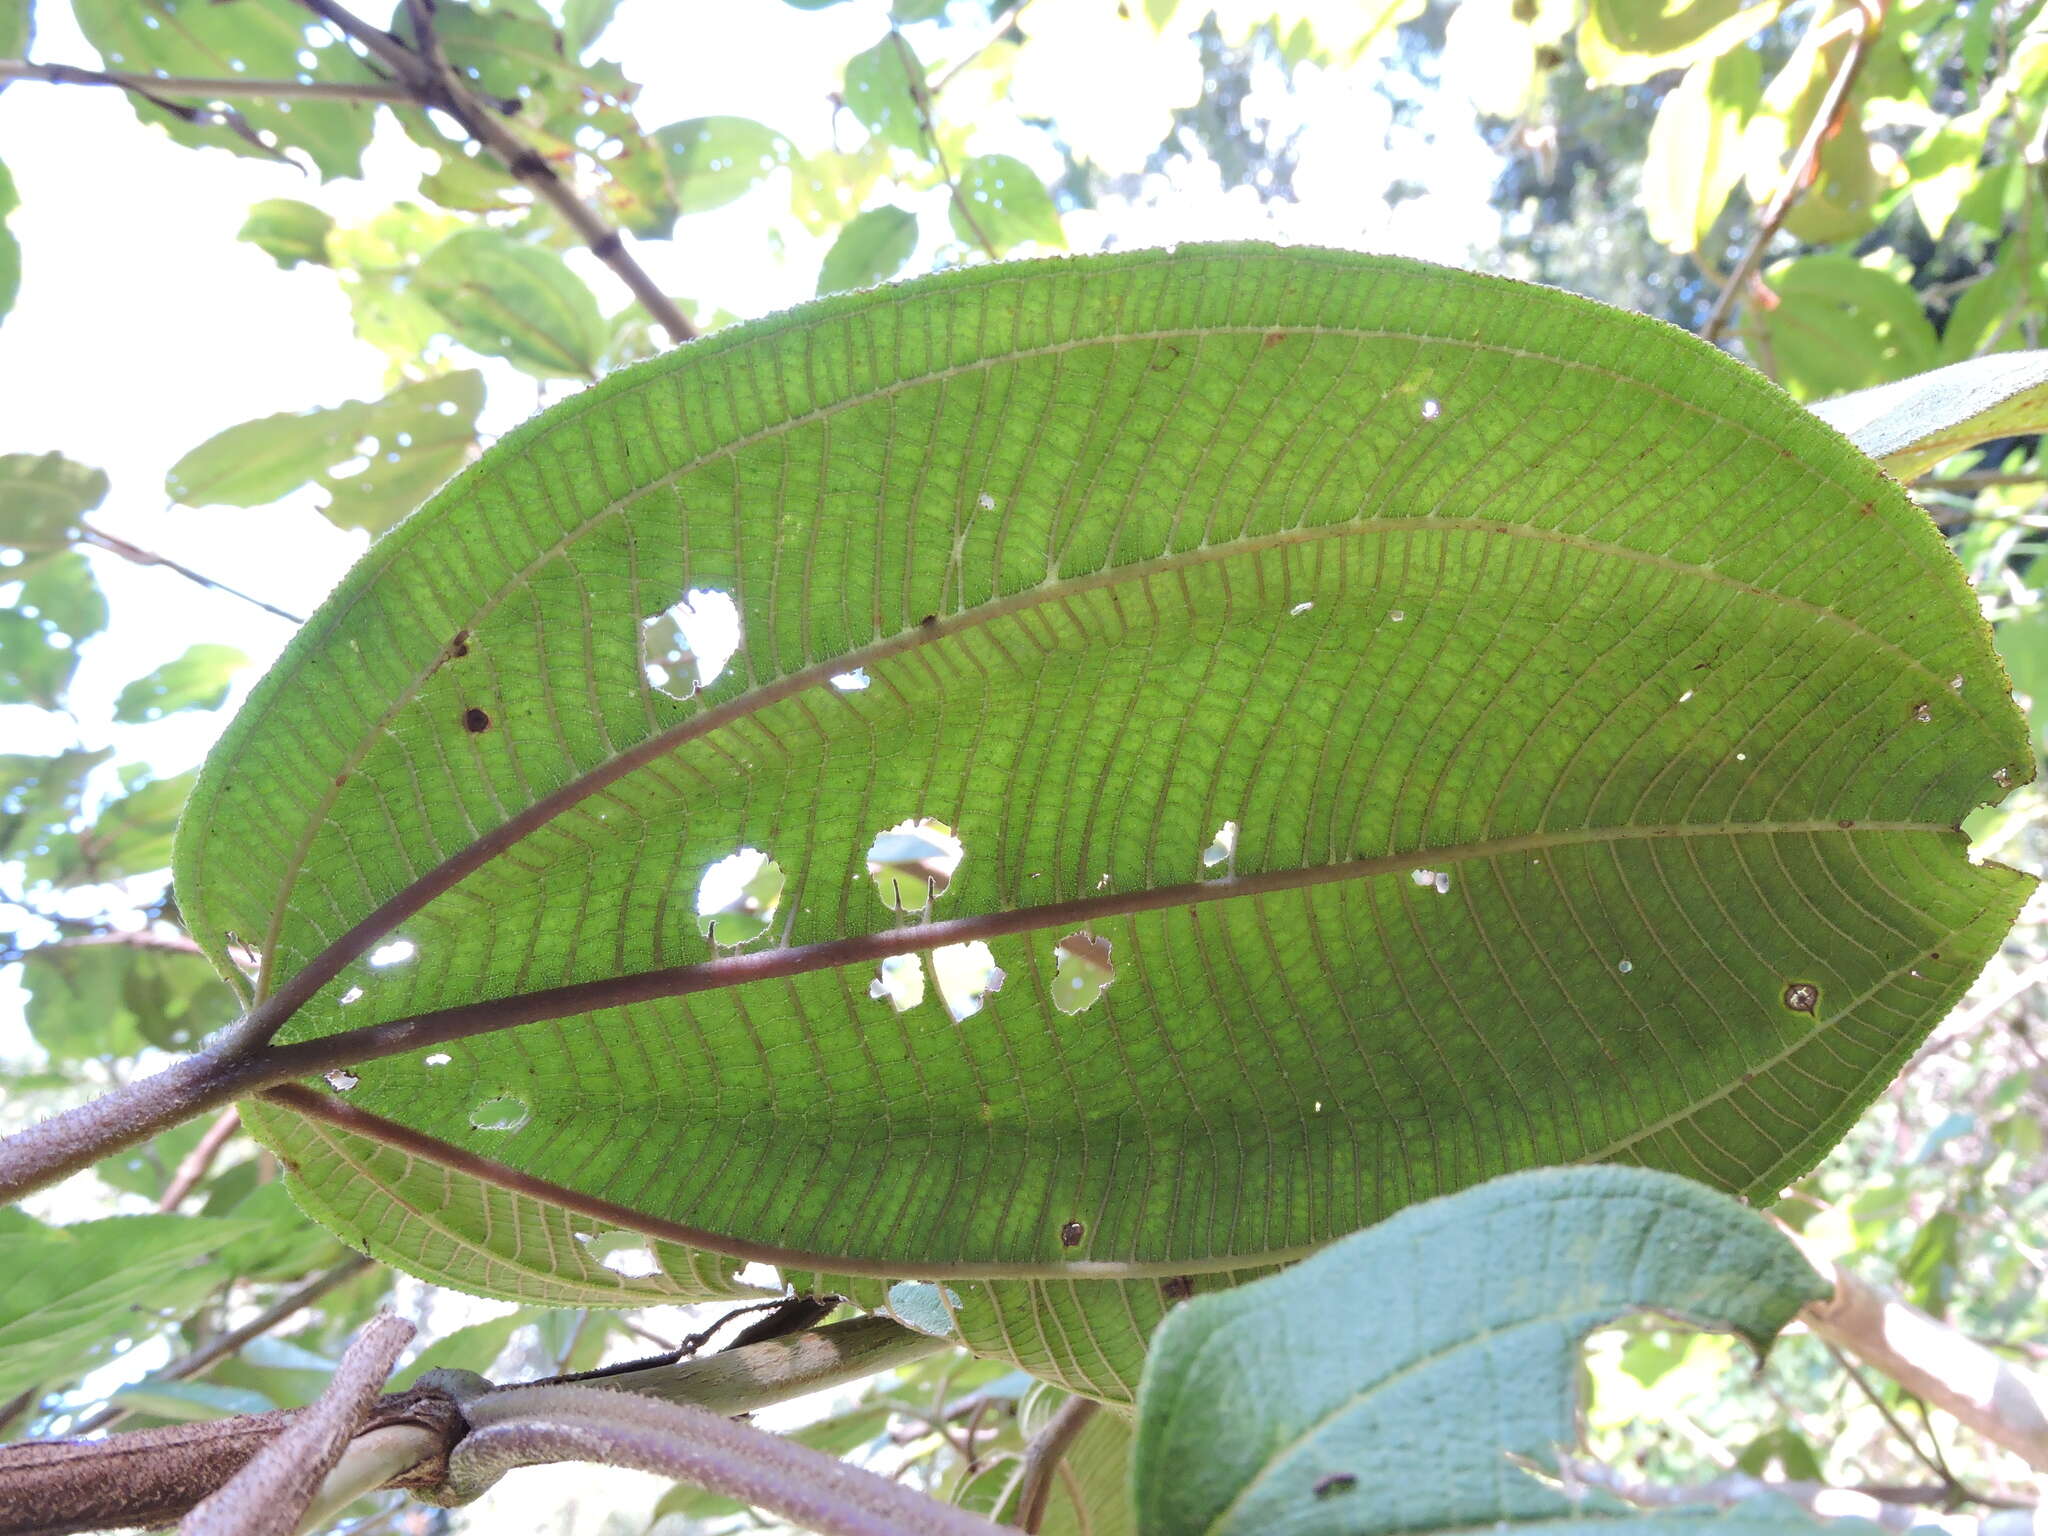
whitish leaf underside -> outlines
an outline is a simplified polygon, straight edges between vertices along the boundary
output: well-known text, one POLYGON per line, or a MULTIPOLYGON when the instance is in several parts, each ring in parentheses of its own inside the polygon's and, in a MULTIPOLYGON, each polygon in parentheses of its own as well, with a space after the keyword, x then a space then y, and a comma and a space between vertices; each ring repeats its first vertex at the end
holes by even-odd
POLYGON ((1529 1163, 1635 1160, 1760 1195, 1812 1164, 1971 980, 2032 883, 1965 860, 1958 819, 2030 771, 2026 737, 1962 574, 1925 518, 1857 451, 1758 377, 1673 329, 1555 292, 1385 258, 1219 247, 978 269, 811 305, 625 370, 510 435, 372 551, 299 637, 212 756, 180 836, 182 908, 217 956, 229 932, 261 953, 266 993, 409 884, 551 793, 563 808, 395 926, 413 948, 351 963, 286 1028, 294 1040, 484 999, 712 958, 692 906, 706 866, 750 846, 787 873, 771 945, 802 946, 896 927, 864 865, 878 832, 925 815, 956 830, 966 854, 932 918, 1012 914, 988 940, 1007 983, 961 1025, 933 998, 904 1013, 870 997, 872 961, 576 1015, 362 1065, 318 1118, 270 1105, 253 1113, 323 1220, 408 1267, 519 1295, 581 1294, 553 1211, 830 1275, 1045 1280, 1221 1274, 1294 1255, 1414 1201, 1529 1163), (639 626, 693 588, 730 592, 743 628, 732 666, 689 702, 647 685, 639 626), (1115 980, 1080 1014, 1053 1006, 1054 947, 1078 928, 1030 909, 1088 898, 1115 980), (1226 820, 1239 828, 1231 864, 1201 862, 1226 820))

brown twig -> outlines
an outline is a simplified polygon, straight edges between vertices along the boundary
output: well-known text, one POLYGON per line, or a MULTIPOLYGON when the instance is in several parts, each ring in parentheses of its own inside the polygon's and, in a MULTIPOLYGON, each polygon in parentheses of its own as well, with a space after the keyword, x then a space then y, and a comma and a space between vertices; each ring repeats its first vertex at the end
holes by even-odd
POLYGON ((319 1398, 226 1483, 189 1511, 180 1524, 180 1536, 292 1536, 322 1483, 376 1406, 380 1388, 415 1331, 412 1324, 387 1311, 380 1313, 356 1335, 319 1398))
POLYGON ((1064 1403, 1026 1447, 1017 1503, 1017 1524, 1027 1533, 1037 1533, 1044 1520, 1056 1470, 1068 1449, 1101 1405, 1095 1399, 1075 1395, 1064 1403))
MULTIPOLYGON (((178 1381, 195 1377, 257 1337, 267 1333, 322 1296, 371 1267, 373 1260, 356 1254, 340 1264, 318 1274, 242 1325, 225 1331, 151 1375, 149 1381, 178 1381)), ((73 1425, 71 1435, 84 1435, 117 1423, 134 1410, 114 1403, 73 1425)))
POLYGON ((1822 146, 1840 127, 1853 87, 1881 30, 1890 0, 1856 0, 1858 23, 1853 25, 1848 53, 1787 166, 1782 182, 1760 217, 1755 232, 1718 297, 1701 331, 1702 338, 1714 342, 1722 332, 1740 292, 1751 281, 1767 247, 1799 198, 1815 178, 1822 146))
POLYGON ((469 91, 457 73, 438 54, 429 5, 416 6, 413 13, 423 50, 408 48, 400 39, 369 24, 331 0, 299 0, 305 8, 363 46, 411 89, 416 103, 444 111, 505 167, 506 171, 555 208, 591 251, 617 275, 674 343, 694 338, 696 329, 625 248, 621 234, 596 214, 534 149, 524 143, 469 91))
POLYGON ((998 259, 995 247, 975 216, 957 181, 935 129, 932 113, 932 93, 924 78, 922 65, 896 28, 892 27, 887 37, 896 51, 919 115, 920 130, 931 147, 934 158, 949 189, 953 206, 991 261, 998 259))
POLYGON ((0 81, 32 80, 55 84, 113 87, 152 96, 195 96, 208 100, 242 97, 277 99, 309 98, 372 103, 411 103, 416 99, 408 87, 386 82, 336 82, 236 77, 163 77, 94 70, 58 63, 38 63, 23 59, 0 59, 0 81))
POLYGON ((293 624, 304 623, 302 617, 239 590, 171 559, 92 526, 80 524, 81 542, 106 550, 138 565, 163 567, 203 587, 219 591, 253 605, 293 624))
POLYGON ((159 1213, 174 1212, 206 1176, 220 1151, 240 1127, 241 1122, 238 1108, 231 1106, 222 1111, 200 1140, 180 1163, 158 1203, 159 1213))

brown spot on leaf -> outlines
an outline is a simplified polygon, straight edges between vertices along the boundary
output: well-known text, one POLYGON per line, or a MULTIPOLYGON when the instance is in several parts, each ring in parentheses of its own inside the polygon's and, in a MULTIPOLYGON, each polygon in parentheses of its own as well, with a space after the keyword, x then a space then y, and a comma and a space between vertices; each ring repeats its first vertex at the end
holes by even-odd
POLYGON ((458 631, 448 644, 447 651, 450 658, 458 659, 469 655, 469 631, 465 629, 458 631))
POLYGON ((477 707, 469 707, 463 716, 465 728, 471 733, 478 734, 488 731, 492 722, 487 712, 477 707))
POLYGON ((1313 1494, 1319 1500, 1328 1498, 1334 1495, 1351 1491, 1356 1487, 1358 1479, 1355 1474, 1344 1472, 1327 1473, 1317 1480, 1313 1487, 1313 1494))
POLYGON ((1071 1248, 1077 1246, 1083 1241, 1085 1228, 1079 1220, 1070 1220, 1061 1228, 1060 1239, 1063 1246, 1071 1248))
POLYGON ((1170 1305, 1189 1298, 1193 1295, 1194 1283, 1192 1276, 1171 1276, 1160 1282, 1160 1289, 1163 1299, 1170 1305))
POLYGON ((1797 982, 1787 986, 1783 995, 1784 1006, 1792 1011, 1813 1013, 1818 1005, 1818 988, 1811 983, 1797 982))
POLYGON ((1857 823, 1852 819, 1843 818, 1838 821, 1838 827, 1844 830, 1853 829, 1857 823))
POLYGON ((1275 330, 1267 333, 1263 339, 1263 345, 1267 350, 1279 345, 1287 338, 1283 331, 1275 330))

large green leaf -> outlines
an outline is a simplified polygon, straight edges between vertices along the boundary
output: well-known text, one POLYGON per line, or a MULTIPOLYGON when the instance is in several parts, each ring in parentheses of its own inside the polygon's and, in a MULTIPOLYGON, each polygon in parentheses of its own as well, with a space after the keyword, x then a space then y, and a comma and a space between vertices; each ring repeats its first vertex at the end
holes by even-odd
POLYGON ((1816 404, 1811 408, 1901 480, 1913 479, 1949 456, 1994 438, 2037 433, 2048 428, 2048 351, 1998 352, 1816 404))
MULTIPOLYGON (((76 0, 74 10, 80 30, 113 71, 186 77, 292 79, 340 84, 373 82, 379 78, 352 50, 294 0, 239 0, 233 4, 167 0, 76 0)), ((256 135, 308 154, 324 179, 362 175, 361 153, 372 138, 374 104, 308 97, 289 101, 237 96, 230 105, 245 130, 168 111, 135 93, 126 94, 141 119, 162 126, 180 143, 217 146, 253 156, 273 154, 256 135)))
POLYGON ((28 877, 67 886, 114 881, 162 870, 170 863, 173 831, 194 779, 193 772, 152 779, 140 765, 123 768, 125 794, 104 806, 88 829, 51 835, 44 851, 25 860, 28 877))
POLYGON ((143 1337, 157 1331, 159 1315, 194 1304, 229 1275, 212 1254, 249 1230, 247 1223, 182 1216, 117 1217, 63 1227, 46 1227, 15 1212, 0 1221, 0 1271, 8 1280, 0 1289, 0 1394, 10 1395, 26 1387, 72 1381, 102 1361, 121 1337, 143 1337))
POLYGON ((233 675, 248 664, 247 655, 232 647, 210 643, 199 643, 187 648, 184 653, 124 687, 115 703, 115 720, 130 724, 156 720, 168 714, 189 709, 217 709, 226 699, 233 675))
POLYGON ((104 629, 109 613, 87 559, 77 553, 63 553, 27 561, 21 568, 0 567, 0 594, 14 588, 0 607, 0 703, 31 703, 47 708, 57 707, 78 665, 78 642, 104 629))
POLYGON ((1619 85, 1643 82, 1666 70, 1684 68, 1727 52, 1772 22, 1781 10, 1781 0, 1768 0, 1746 5, 1744 0, 1676 0, 1668 4, 1646 5, 1637 0, 1592 0, 1578 32, 1578 55, 1592 85, 1619 85))
POLYGON ((1695 64, 1664 98, 1650 131, 1642 173, 1642 203, 1651 235, 1674 251, 1691 252, 1705 239, 1743 173, 1741 152, 1744 129, 1762 94, 1759 58, 1751 49, 1738 48, 1720 57, 1695 64))
POLYGON ((1892 274, 1870 268, 1841 253, 1801 257, 1776 267, 1766 278, 1778 301, 1771 307, 1752 306, 1748 317, 1753 329, 1760 330, 1781 382, 1798 398, 1811 399, 1903 379, 1935 367, 1939 343, 1914 291, 1892 274))
POLYGON ((484 400, 484 378, 473 369, 403 386, 381 400, 269 416, 227 428, 183 456, 166 475, 166 495, 185 504, 255 506, 274 501, 309 482, 329 493, 324 513, 339 525, 380 533, 418 506, 471 456, 476 442, 476 419, 484 400))
POLYGON ((873 1282, 948 1280, 973 1321, 975 1285, 1164 1287, 1292 1258, 1411 1202, 1534 1162, 1640 1160, 1763 1197, 1818 1158, 1969 984, 2032 884, 1966 858, 1956 822, 2030 772, 2031 752, 1964 578, 1935 531, 1871 462, 1756 375, 1678 331, 1556 292, 1389 259, 1226 246, 956 272, 735 327, 619 374, 509 436, 370 554, 296 639, 210 758, 180 839, 177 884, 191 930, 217 955, 230 931, 262 954, 265 995, 308 973, 296 1042, 492 998, 524 999, 526 1028, 483 1035, 455 1017, 387 1060, 342 1042, 351 1087, 250 1109, 322 1219, 393 1262, 504 1291, 590 1282, 565 1230, 631 1227, 678 1246, 677 1264, 724 1281, 741 1258, 873 1282), (733 665, 688 702, 646 685, 639 629, 693 586, 731 592, 743 632, 733 665), (703 871, 744 845, 770 853, 788 877, 770 950, 715 961, 692 910, 703 871), (904 931, 866 871, 877 835, 924 814, 959 830, 966 858, 931 904, 938 930, 904 931), (1009 978, 971 1018, 872 998, 876 959, 973 936, 1009 978), (1089 1009, 1063 1011, 1051 983, 1105 951, 1115 979, 1089 1009), (1232 862, 1202 862, 1225 820, 1239 827, 1232 862), (478 1247, 492 1209, 525 1237, 478 1247))
MULTIPOLYGON (((1260 1536, 1279 1529, 1305 1536, 1351 1536, 1529 1528, 1572 1533, 1692 1531, 1701 1523, 1696 1512, 1651 1520, 1612 1500, 1574 1498, 1524 1472, 1511 1457, 1546 1463, 1577 1440, 1575 1385, 1579 1346, 1591 1329, 1635 1309, 1653 1309, 1738 1333, 1763 1350, 1802 1305, 1830 1290, 1790 1241, 1734 1202, 1664 1173, 1611 1168, 1527 1172, 1412 1209, 1280 1275, 1186 1306, 1162 1327, 1141 1391, 1132 1480, 1140 1527, 1151 1536, 1260 1536)), ((1712 1522, 1713 1531, 1819 1531, 1819 1523, 1793 1509, 1712 1522)))
POLYGON ((25 1012, 26 1022, 39 1043, 56 1059, 133 1056, 146 1043, 173 1050, 193 1049, 204 1036, 236 1016, 234 999, 202 959, 192 954, 122 942, 75 940, 44 945, 26 952, 22 977, 30 993, 25 1012))

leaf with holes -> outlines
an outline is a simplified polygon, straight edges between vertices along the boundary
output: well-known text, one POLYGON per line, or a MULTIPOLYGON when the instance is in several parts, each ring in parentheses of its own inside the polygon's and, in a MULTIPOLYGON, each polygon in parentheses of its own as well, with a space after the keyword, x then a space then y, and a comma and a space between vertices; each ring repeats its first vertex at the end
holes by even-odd
POLYGON ((476 443, 476 419, 484 401, 484 377, 474 370, 463 370, 404 386, 375 402, 347 401, 338 406, 270 416, 227 428, 183 456, 167 473, 165 489, 171 499, 191 505, 257 506, 276 500, 311 482, 329 495, 323 511, 336 524, 379 534, 410 512, 469 459, 476 443))
MULTIPOLYGON (((1678 1178, 1635 1168, 1527 1172, 1414 1208, 1280 1275, 1188 1305, 1162 1326, 1141 1388, 1132 1480, 1140 1527, 1154 1536, 1248 1536, 1282 1529, 1310 1536, 1532 1529, 1586 1536, 1606 1530, 1636 1536, 1697 1530, 1697 1512, 1652 1519, 1610 1499, 1574 1497, 1516 1467, 1515 1459, 1547 1466, 1578 1439, 1573 1388, 1579 1347, 1590 1329, 1633 1311, 1649 1308, 1736 1333, 1762 1351, 1804 1303, 1830 1290, 1790 1241, 1734 1202, 1678 1178)), ((1822 1523, 1792 1508, 1712 1520, 1715 1531, 1818 1533, 1822 1523)))
POLYGON ((1167 1297, 1293 1258, 1412 1202, 1537 1162, 1647 1162, 1761 1198, 1818 1160, 1970 983, 2033 883, 1966 858, 1956 822, 2030 773, 2030 747, 1964 577, 1936 532, 1871 461, 1757 375, 1672 328, 1543 289, 1386 258, 1237 246, 966 269, 733 327, 615 375, 508 436, 371 552, 291 645, 208 759, 175 864, 183 914, 222 963, 229 932, 262 956, 256 989, 306 1079, 248 1111, 320 1218, 401 1266, 504 1295, 727 1287, 749 1259, 878 1302, 900 1280, 949 1286, 960 1331, 1106 1396, 1124 1386, 1167 1297), (640 630, 691 589, 731 594, 739 650, 688 700, 649 686, 640 630), (715 953, 692 909, 706 869, 745 847, 774 859, 787 881, 774 929, 738 953, 715 953), (883 961, 980 941, 1008 980, 971 1015, 869 995, 883 961), (866 867, 877 836, 924 817, 950 828, 965 856, 925 910, 891 910, 866 867), (661 1278, 618 1283, 563 1235, 572 1226, 653 1236, 661 1278), (1115 979, 1077 1014, 1055 1000, 1060 947, 1099 942, 1115 979), (1226 820, 1238 827, 1232 863, 1200 866, 1226 820), (1061 1308, 1108 1331, 1051 1332, 1061 1308))
MULTIPOLYGON (((176 0, 74 0, 77 25, 111 71, 184 77, 281 79, 340 85, 376 83, 379 78, 334 32, 294 0, 241 0, 233 5, 180 3, 176 0)), ((374 103, 308 97, 290 101, 238 96, 217 111, 174 112, 133 92, 124 93, 141 120, 160 125, 180 144, 221 147, 243 155, 275 157, 274 145, 306 152, 324 179, 362 175, 361 155, 372 137, 374 103)), ((206 105, 180 97, 176 106, 206 105)))

